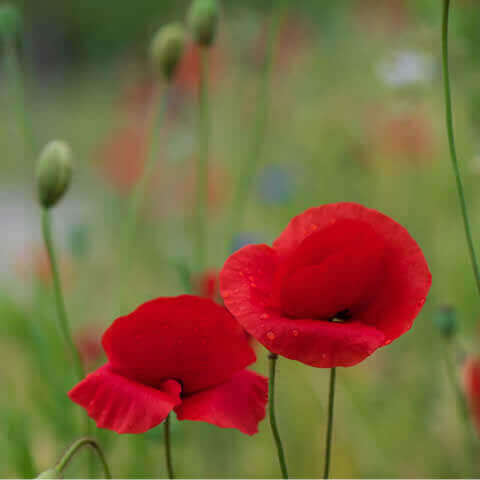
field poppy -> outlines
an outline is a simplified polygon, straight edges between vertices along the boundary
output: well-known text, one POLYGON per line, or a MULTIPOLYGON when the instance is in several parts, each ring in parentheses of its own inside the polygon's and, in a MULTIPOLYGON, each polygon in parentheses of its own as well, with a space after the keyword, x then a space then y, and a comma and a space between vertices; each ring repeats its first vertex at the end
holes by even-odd
POLYGON ((476 430, 480 433, 480 359, 476 357, 469 357, 466 361, 463 368, 463 380, 464 390, 476 430))
POLYGON ((268 387, 267 379, 245 368, 256 361, 255 353, 249 345, 242 329, 225 308, 216 304, 211 300, 189 295, 175 297, 160 298, 147 302, 128 315, 118 318, 103 335, 102 344, 108 359, 106 364, 89 375, 69 392, 70 398, 85 409, 90 417, 96 421, 98 427, 112 430, 118 433, 142 433, 160 424, 173 409, 179 419, 202 421, 226 428, 235 428, 244 433, 251 435, 257 432, 259 422, 264 418, 268 387))
POLYGON ((431 275, 421 249, 405 228, 379 212, 354 203, 336 203, 309 209, 292 220, 273 245, 249 245, 239 250, 228 258, 220 275, 220 290, 226 306, 244 328, 271 352, 317 367, 326 368, 355 365, 380 348, 409 330, 424 303, 431 284, 431 275))

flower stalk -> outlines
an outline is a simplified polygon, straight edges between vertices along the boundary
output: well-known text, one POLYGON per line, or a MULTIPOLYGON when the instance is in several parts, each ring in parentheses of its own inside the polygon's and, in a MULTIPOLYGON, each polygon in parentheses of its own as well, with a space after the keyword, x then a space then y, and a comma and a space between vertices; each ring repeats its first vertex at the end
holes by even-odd
POLYGON ((268 358, 270 363, 269 374, 269 418, 273 436, 276 445, 279 462, 282 474, 282 478, 288 479, 288 473, 284 451, 278 428, 277 426, 275 410, 275 386, 276 368, 276 364, 278 357, 276 354, 271 353, 268 358))
POLYGON ((208 167, 209 145, 210 129, 208 87, 209 56, 207 48, 200 46, 200 68, 199 91, 198 118, 198 126, 199 154, 197 155, 196 176, 195 230, 194 255, 194 270, 199 273, 206 268, 207 262, 207 240, 206 217, 208 205, 208 167))
POLYGON ((331 452, 332 444, 333 422, 334 414, 334 402, 336 382, 336 367, 330 369, 329 395, 328 406, 328 415, 326 437, 325 457, 324 470, 324 474, 323 479, 329 479, 330 465, 331 452))
POLYGON ((452 106, 449 72, 448 51, 448 28, 449 22, 450 0, 443 0, 442 42, 442 56, 443 78, 445 102, 446 125, 451 159, 460 205, 463 220, 466 239, 474 275, 478 292, 480 295, 480 271, 472 237, 470 224, 462 179, 458 162, 454 137, 452 106))
POLYGON ((112 477, 109 467, 102 449, 96 440, 86 437, 78 440, 71 445, 66 452, 53 469, 50 469, 41 474, 36 478, 62 478, 62 473, 76 454, 84 447, 90 447, 97 455, 103 467, 105 478, 111 479, 112 477))
POLYGON ((263 150, 267 129, 267 121, 270 107, 271 81, 277 41, 278 36, 286 11, 287 0, 281 0, 275 5, 269 29, 263 66, 260 77, 260 82, 257 97, 255 117, 253 129, 253 136, 250 153, 241 165, 238 180, 234 191, 231 211, 227 228, 227 252, 230 252, 235 234, 241 229, 250 191, 263 150))
POLYGON ((168 476, 169 479, 174 479, 175 477, 173 468, 171 448, 170 431, 170 413, 166 418, 164 424, 164 438, 165 446, 166 464, 168 476))

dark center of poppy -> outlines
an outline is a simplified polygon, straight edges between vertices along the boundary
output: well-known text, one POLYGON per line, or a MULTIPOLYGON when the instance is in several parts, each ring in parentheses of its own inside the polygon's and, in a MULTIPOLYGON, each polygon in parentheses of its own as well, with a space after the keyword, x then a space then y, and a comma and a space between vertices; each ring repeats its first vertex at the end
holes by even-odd
POLYGON ((333 322, 339 323, 343 323, 352 318, 352 315, 349 309, 345 309, 338 312, 333 316, 328 319, 328 321, 333 322))

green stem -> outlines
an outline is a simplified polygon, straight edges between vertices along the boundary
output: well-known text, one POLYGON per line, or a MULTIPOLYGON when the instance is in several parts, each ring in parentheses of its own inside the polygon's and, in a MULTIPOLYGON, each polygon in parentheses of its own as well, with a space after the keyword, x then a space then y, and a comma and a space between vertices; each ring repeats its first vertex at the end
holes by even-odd
POLYGON ((195 217, 194 268, 196 272, 202 272, 206 268, 207 260, 207 225, 208 191, 208 164, 209 148, 210 126, 208 98, 208 50, 205 48, 201 48, 199 96, 198 119, 199 152, 197 157, 196 172, 196 190, 195 217))
MULTIPOLYGON (((47 251, 52 273, 57 313, 61 332, 73 359, 75 371, 78 381, 82 380, 85 374, 80 355, 75 345, 72 337, 66 309, 65 304, 57 261, 52 237, 50 211, 44 208, 42 210, 42 228, 44 240, 47 251)), ((86 420, 86 433, 90 436, 92 430, 90 421, 87 415, 86 420)), ((89 467, 89 472, 94 473, 93 458, 90 456, 89 467)))
POLYGON ((165 447, 166 463, 168 475, 168 479, 174 479, 175 477, 173 468, 172 463, 171 444, 170 437, 170 413, 165 420, 164 429, 164 437, 165 447))
POLYGON ((468 457, 471 467, 471 474, 475 473, 475 468, 477 456, 475 434, 473 430, 468 406, 465 395, 463 393, 458 381, 454 364, 451 357, 450 344, 447 343, 446 348, 445 360, 448 379, 455 394, 458 413, 462 421, 465 434, 465 442, 467 446, 468 457))
POLYGON ((267 128, 267 121, 270 103, 270 94, 271 80, 275 54, 275 48, 280 27, 286 12, 286 8, 287 0, 279 0, 274 8, 269 30, 264 61, 262 69, 257 97, 255 119, 253 127, 253 138, 251 146, 251 151, 244 162, 241 163, 238 181, 233 195, 232 206, 227 229, 227 254, 229 254, 235 234, 241 229, 251 187, 262 152, 265 141, 267 128))
POLYGON ((275 386, 276 364, 278 357, 276 354, 271 353, 269 356, 270 363, 269 376, 269 418, 271 427, 277 450, 278 457, 283 479, 289 479, 288 474, 284 451, 277 425, 275 413, 275 386))
POLYGON ((442 38, 442 55, 443 75, 445 102, 446 122, 450 153, 460 204, 466 238, 475 279, 478 292, 480 293, 480 272, 471 232, 470 225, 462 180, 458 163, 454 138, 454 132, 452 114, 452 106, 449 74, 448 51, 448 28, 450 0, 443 0, 443 7, 442 38))
POLYGON ((148 140, 147 156, 144 169, 140 178, 133 190, 130 199, 125 226, 124 243, 121 262, 123 270, 122 281, 120 292, 120 304, 122 312, 128 305, 126 297, 126 289, 129 283, 127 280, 131 262, 131 248, 135 232, 138 222, 138 213, 145 199, 146 193, 146 189, 154 171, 158 159, 160 147, 160 132, 163 125, 165 114, 166 114, 170 88, 168 87, 166 91, 156 102, 158 104, 148 140))
POLYGON ((55 299, 57 312, 61 333, 73 359, 75 371, 78 380, 82 380, 84 376, 84 371, 80 356, 72 337, 64 300, 61 284, 57 261, 54 248, 51 230, 51 222, 50 211, 44 208, 42 211, 42 228, 44 240, 47 251, 52 273, 55 299))
POLYGON ((330 463, 331 452, 332 442, 333 424, 334 410, 334 403, 336 380, 336 367, 330 369, 329 395, 328 410, 328 417, 326 437, 325 457, 324 470, 324 479, 329 479, 330 463))
POLYGON ((35 147, 33 129, 27 111, 25 101, 25 89, 23 76, 17 53, 16 44, 16 38, 6 34, 2 37, 5 49, 4 61, 6 76, 7 76, 12 99, 16 109, 17 122, 21 129, 27 149, 26 155, 27 159, 33 163, 35 156, 35 147))
POLYGON ((80 439, 73 443, 58 463, 55 468, 59 473, 62 473, 77 452, 84 447, 88 446, 92 448, 97 454, 102 465, 104 470, 105 476, 108 480, 112 478, 111 473, 104 454, 98 442, 91 438, 86 437, 81 439, 80 439))

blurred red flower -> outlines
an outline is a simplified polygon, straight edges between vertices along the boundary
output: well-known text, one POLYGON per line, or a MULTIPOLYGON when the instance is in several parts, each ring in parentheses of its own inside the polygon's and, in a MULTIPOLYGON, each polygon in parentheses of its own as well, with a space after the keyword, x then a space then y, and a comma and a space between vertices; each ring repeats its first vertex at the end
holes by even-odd
POLYGON ((99 332, 96 326, 92 325, 85 327, 75 333, 75 344, 77 348, 84 366, 88 370, 97 364, 101 358, 103 354, 102 346, 101 345, 99 332))
POLYGON ((175 411, 179 420, 202 421, 226 428, 235 428, 251 436, 258 431, 258 423, 264 418, 268 392, 267 379, 245 368, 256 361, 255 353, 249 345, 241 328, 227 310, 208 299, 187 295, 177 297, 160 298, 147 302, 128 315, 117 319, 103 335, 102 343, 108 359, 108 363, 89 375, 69 392, 70 398, 87 410, 89 416, 95 420, 98 427, 112 430, 118 433, 142 433, 161 423, 171 411, 175 411))
POLYGON ((194 292, 201 297, 208 298, 215 301, 221 300, 220 295, 219 286, 218 271, 214 269, 210 269, 200 274, 194 275, 192 279, 193 287, 194 292))
POLYGON ((463 368, 463 384, 465 393, 473 421, 478 433, 480 434, 480 358, 471 356, 467 358, 463 368))
POLYGON ((400 156, 410 163, 420 163, 432 160, 434 155, 434 135, 433 128, 428 116, 419 110, 414 112, 406 112, 388 116, 383 116, 374 123, 374 128, 372 132, 372 142, 376 150, 388 157, 396 157, 400 156))
POLYGON ((112 133, 107 141, 101 148, 99 154, 102 172, 107 181, 121 193, 128 194, 137 183, 143 171, 146 158, 146 128, 143 126, 126 126, 118 129, 112 133))
POLYGON ((220 274, 220 288, 226 306, 244 328, 270 351, 316 367, 352 366, 358 363, 370 355, 378 348, 387 344, 409 330, 424 303, 431 284, 431 275, 421 249, 405 228, 383 214, 355 203, 336 203, 310 209, 293 219, 273 245, 248 245, 230 256, 220 274))
MULTIPOLYGON (((182 58, 177 68, 174 81, 176 88, 182 93, 195 93, 198 87, 200 79, 200 48, 191 41, 186 47, 182 58)), ((217 83, 222 70, 223 58, 223 54, 218 44, 209 50, 209 85, 214 87, 217 83)))

